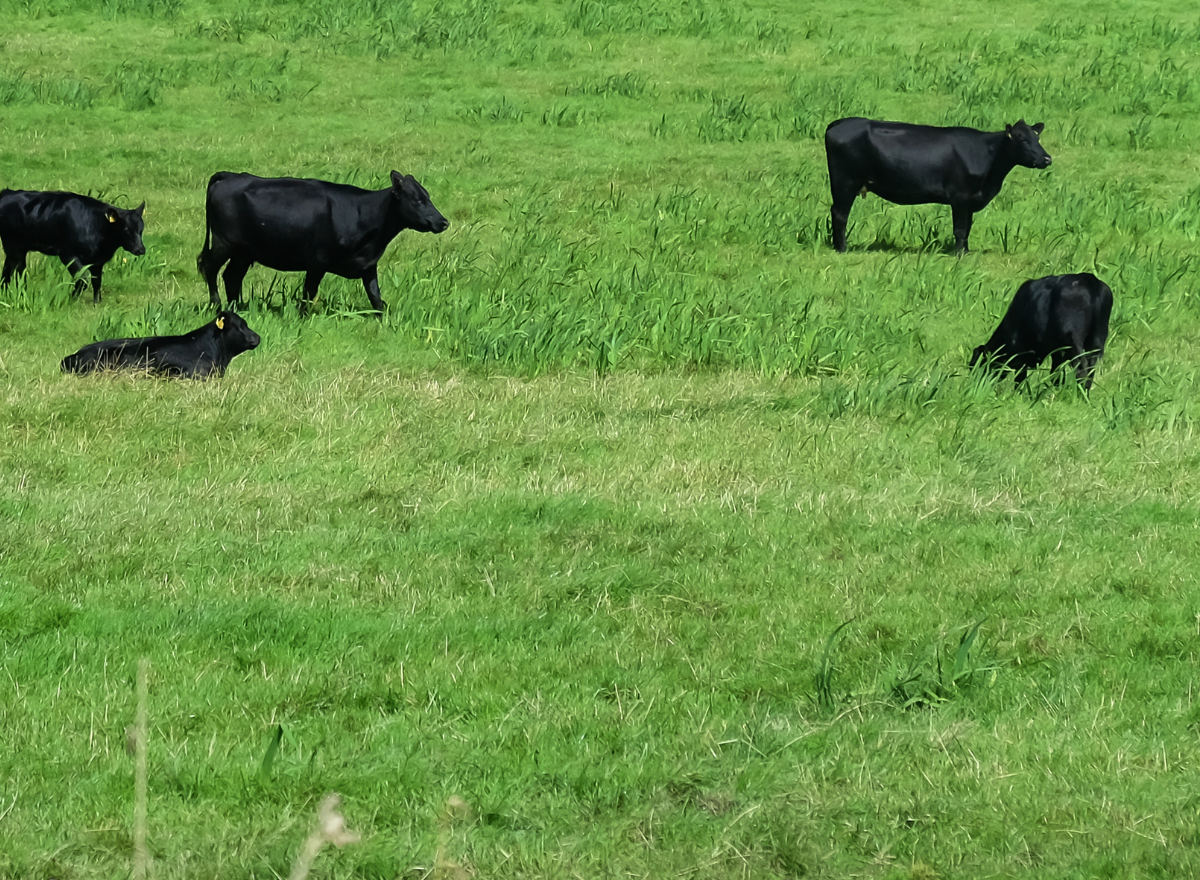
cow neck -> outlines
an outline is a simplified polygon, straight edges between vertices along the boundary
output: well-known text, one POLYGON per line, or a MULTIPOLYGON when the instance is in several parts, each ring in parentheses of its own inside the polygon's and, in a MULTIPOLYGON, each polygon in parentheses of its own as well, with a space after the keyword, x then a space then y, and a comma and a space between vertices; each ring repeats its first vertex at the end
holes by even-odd
POLYGON ((1010 139, 1005 131, 991 133, 996 139, 993 156, 986 179, 986 197, 989 202, 998 194, 1008 174, 1017 164, 1014 157, 1010 139))
POLYGON ((390 187, 373 193, 380 201, 375 204, 381 211, 384 219, 379 228, 380 235, 385 245, 389 242, 401 231, 405 228, 401 207, 400 200, 395 197, 393 189, 390 187))

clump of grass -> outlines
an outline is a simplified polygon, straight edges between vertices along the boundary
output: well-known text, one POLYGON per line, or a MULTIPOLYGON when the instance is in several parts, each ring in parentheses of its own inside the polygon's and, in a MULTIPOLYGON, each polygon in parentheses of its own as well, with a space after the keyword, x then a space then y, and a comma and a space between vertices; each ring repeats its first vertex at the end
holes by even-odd
POLYGON ((751 105, 744 95, 728 95, 714 94, 707 112, 701 118, 698 128, 698 133, 701 140, 707 143, 722 141, 740 142, 748 140, 762 116, 759 110, 751 105))
POLYGON ((195 35, 223 42, 242 43, 249 35, 270 33, 274 26, 274 20, 266 10, 258 11, 242 10, 230 15, 198 20, 193 27, 195 35))
POLYGON ((854 619, 842 623, 832 632, 827 640, 820 659, 814 682, 818 706, 825 711, 831 711, 837 706, 839 702, 834 693, 833 681, 835 672, 834 651, 839 635, 854 619))
POLYGON ((915 659, 896 679, 889 687, 890 697, 903 709, 923 707, 947 701, 959 695, 972 684, 978 674, 999 669, 995 664, 979 664, 972 654, 982 625, 987 620, 983 617, 964 629, 954 650, 952 660, 946 647, 939 643, 924 657, 915 659))
POLYGON ((96 98, 95 90, 85 82, 71 77, 62 78, 41 76, 31 77, 22 71, 0 71, 0 106, 25 104, 60 105, 83 111, 92 107, 96 98))
POLYGON ((585 79, 565 89, 566 96, 590 96, 609 97, 616 96, 635 99, 654 93, 647 75, 639 71, 627 71, 623 73, 585 79))

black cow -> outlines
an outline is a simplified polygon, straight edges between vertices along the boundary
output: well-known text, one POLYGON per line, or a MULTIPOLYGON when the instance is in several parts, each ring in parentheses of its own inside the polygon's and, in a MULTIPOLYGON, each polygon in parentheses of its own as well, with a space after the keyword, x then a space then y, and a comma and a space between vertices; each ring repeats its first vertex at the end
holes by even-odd
POLYGON ((305 271, 303 311, 315 296, 325 273, 361 279, 372 306, 381 313, 385 307, 378 287, 377 264, 388 244, 403 229, 440 233, 450 224, 431 202, 428 192, 411 176, 391 171, 391 187, 376 192, 349 185, 309 179, 263 178, 244 173, 218 172, 209 180, 206 203, 206 239, 196 265, 208 283, 211 303, 220 308, 216 274, 227 261, 224 277, 228 302, 231 308, 240 300, 242 280, 252 264, 259 263, 278 271, 305 271))
POLYGON ((1043 169, 1053 161, 1038 141, 1044 124, 1029 125, 1022 120, 996 133, 961 127, 948 128, 845 117, 828 125, 825 139, 832 197, 832 233, 835 250, 846 252, 845 226, 855 197, 872 192, 893 203, 906 205, 934 203, 951 205, 956 251, 966 252, 974 214, 984 208, 999 192, 1007 175, 1015 165, 1043 169))
POLYGON ((987 342, 974 350, 970 363, 972 367, 982 360, 990 366, 1016 370, 1015 383, 1022 383, 1028 371, 1050 355, 1052 368, 1056 370, 1069 359, 1079 380, 1090 390, 1096 367, 1104 352, 1113 300, 1112 292, 1108 285, 1089 273, 1050 276, 1026 281, 1020 286, 1000 324, 987 342))
POLYGON ((144 204, 133 210, 120 209, 88 196, 67 192, 14 191, 6 189, 0 192, 0 242, 6 254, 0 284, 7 285, 13 274, 25 272, 27 252, 33 251, 59 257, 75 279, 72 295, 79 296, 87 284, 80 274, 85 266, 89 268, 95 303, 101 302, 100 290, 104 265, 112 258, 118 248, 123 248, 136 257, 146 252, 142 241, 144 204))
POLYGON ((64 372, 86 373, 118 369, 143 370, 167 376, 205 379, 211 376, 222 376, 234 356, 259 346, 260 338, 235 311, 223 311, 212 321, 188 333, 180 335, 106 340, 90 344, 63 359, 61 366, 64 372))

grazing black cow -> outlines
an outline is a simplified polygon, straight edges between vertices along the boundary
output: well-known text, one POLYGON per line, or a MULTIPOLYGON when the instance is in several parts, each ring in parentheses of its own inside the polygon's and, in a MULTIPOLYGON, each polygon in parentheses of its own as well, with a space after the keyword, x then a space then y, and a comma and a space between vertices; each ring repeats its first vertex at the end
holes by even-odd
POLYGON ((218 172, 209 180, 206 203, 206 239, 196 265, 208 283, 212 305, 221 307, 216 278, 221 266, 228 262, 224 274, 227 300, 231 308, 240 300, 242 280, 252 264, 259 263, 278 271, 305 271, 303 311, 312 300, 325 273, 361 279, 372 306, 381 313, 385 307, 379 291, 376 266, 388 244, 402 229, 440 233, 450 225, 430 200, 429 194, 412 176, 391 172, 391 187, 377 191, 319 180, 288 178, 263 178, 244 173, 218 172))
POLYGON ((846 252, 845 226, 855 197, 872 192, 891 202, 904 205, 936 203, 951 205, 956 251, 966 252, 974 214, 982 209, 998 194, 1007 175, 1016 165, 1041 169, 1051 165, 1051 159, 1038 140, 1044 124, 1030 126, 1021 120, 1000 132, 986 132, 964 127, 939 127, 845 117, 828 125, 825 136, 832 200, 832 233, 835 250, 846 252))
POLYGON ((7 285, 13 274, 25 272, 27 252, 34 251, 58 257, 75 278, 73 294, 78 297, 87 284, 80 274, 85 266, 89 269, 95 303, 100 303, 103 267, 121 247, 136 256, 144 255, 145 249, 142 239, 144 203, 134 210, 120 209, 88 196, 67 192, 16 191, 6 189, 0 192, 0 242, 6 254, 0 284, 7 285))
POLYGON ((235 311, 223 311, 212 321, 188 333, 180 335, 106 340, 90 344, 63 359, 61 366, 64 372, 88 373, 96 371, 122 369, 143 370, 167 376, 205 379, 211 376, 222 376, 234 356, 259 346, 260 338, 235 311))
POLYGON ((987 342, 974 350, 970 363, 972 367, 982 360, 990 366, 1016 370, 1015 383, 1022 383, 1028 371, 1050 355, 1053 371, 1069 359, 1079 380, 1090 390, 1096 367, 1104 352, 1113 300, 1112 292, 1108 285, 1089 273, 1050 276, 1026 281, 1020 286, 1000 324, 987 342))

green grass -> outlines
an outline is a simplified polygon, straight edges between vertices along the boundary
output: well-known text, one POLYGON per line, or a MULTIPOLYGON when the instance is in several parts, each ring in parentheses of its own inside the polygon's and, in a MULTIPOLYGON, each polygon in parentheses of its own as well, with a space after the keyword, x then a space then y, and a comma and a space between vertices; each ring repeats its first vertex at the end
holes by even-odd
POLYGON ((930 7, 862 3, 821 10, 771 3, 494 3, 198 4, 176 0, 0 1, 0 187, 87 191, 127 208, 147 201, 146 256, 119 255, 106 270, 104 304, 73 300, 59 261, 31 256, 29 277, 0 296, 0 878, 126 877, 133 862, 134 759, 125 752, 139 658, 149 658, 149 839, 155 877, 279 877, 287 874, 323 794, 334 789, 362 842, 318 857, 314 877, 403 877, 1187 877, 1200 870, 1195 643, 1200 630, 1196 529, 1200 194, 1194 146, 1200 133, 1200 21, 1187 3, 930 7), (58 360, 94 338, 186 331, 208 319, 207 292, 197 272, 205 181, 218 169, 315 176, 381 189, 391 168, 416 175, 453 225, 441 236, 402 233, 379 266, 387 316, 370 320, 361 284, 327 277, 313 318, 298 317, 299 277, 252 269, 243 314, 264 341, 211 383, 61 375, 58 360), (857 202, 844 256, 830 248, 823 127, 848 114, 996 129, 1019 118, 1044 123, 1050 170, 1016 169, 972 229, 972 254, 954 258, 949 209, 857 202), (1092 270, 1115 290, 1112 335, 1090 396, 1039 371, 1021 391, 965 369, 1026 277, 1092 270))

